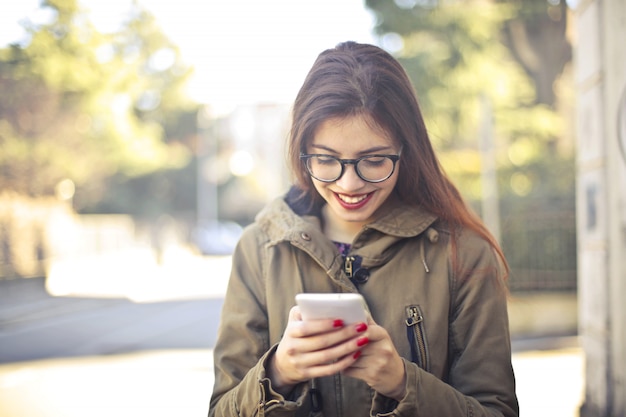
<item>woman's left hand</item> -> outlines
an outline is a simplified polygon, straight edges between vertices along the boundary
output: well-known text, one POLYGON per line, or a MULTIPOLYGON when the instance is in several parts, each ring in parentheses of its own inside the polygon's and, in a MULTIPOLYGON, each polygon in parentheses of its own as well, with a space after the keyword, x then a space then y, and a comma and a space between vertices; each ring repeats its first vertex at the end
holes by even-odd
POLYGON ((342 372, 344 375, 363 380, 373 389, 381 394, 399 401, 406 395, 406 375, 403 361, 397 351, 387 331, 382 327, 378 325, 370 318, 368 324, 368 331, 369 343, 361 349, 361 354, 358 360, 351 366, 342 372))

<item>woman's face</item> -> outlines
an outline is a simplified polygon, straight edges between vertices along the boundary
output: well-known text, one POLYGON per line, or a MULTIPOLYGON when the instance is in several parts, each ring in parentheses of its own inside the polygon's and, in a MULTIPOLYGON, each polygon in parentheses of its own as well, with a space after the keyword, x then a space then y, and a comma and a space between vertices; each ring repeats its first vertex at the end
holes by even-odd
MULTIPOLYGON (((315 188, 328 205, 327 215, 332 217, 332 223, 348 229, 360 229, 363 225, 372 222, 378 210, 392 193, 397 182, 398 174, 398 165, 391 176, 382 182, 374 183, 365 181, 356 174, 354 164, 345 164, 342 177, 332 182, 323 182, 312 178, 315 188)), ((317 130, 315 135, 305 151, 309 154, 319 154, 328 155, 343 159, 355 159, 373 154, 394 155, 399 154, 399 146, 390 138, 381 131, 372 129, 363 116, 352 116, 347 118, 333 118, 322 123, 317 130)))

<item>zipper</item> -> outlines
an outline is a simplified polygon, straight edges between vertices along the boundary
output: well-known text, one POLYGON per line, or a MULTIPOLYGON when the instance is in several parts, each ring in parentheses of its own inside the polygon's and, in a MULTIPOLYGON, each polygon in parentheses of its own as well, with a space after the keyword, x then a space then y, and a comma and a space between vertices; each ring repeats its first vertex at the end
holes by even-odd
POLYGON ((357 259, 353 256, 347 255, 345 261, 344 270, 346 274, 349 278, 352 278, 353 274, 353 262, 357 259))
POLYGON ((414 305, 406 307, 406 313, 407 317, 405 321, 407 328, 407 337, 409 340, 411 351, 412 361, 416 363, 421 368, 427 371, 430 369, 429 359, 425 333, 424 328, 424 319, 420 307, 417 305, 414 305))
POLYGON ((369 280, 370 274, 368 269, 361 266, 363 260, 361 256, 355 255, 346 255, 344 262, 344 271, 346 275, 352 282, 357 288, 360 285, 364 284, 369 280))

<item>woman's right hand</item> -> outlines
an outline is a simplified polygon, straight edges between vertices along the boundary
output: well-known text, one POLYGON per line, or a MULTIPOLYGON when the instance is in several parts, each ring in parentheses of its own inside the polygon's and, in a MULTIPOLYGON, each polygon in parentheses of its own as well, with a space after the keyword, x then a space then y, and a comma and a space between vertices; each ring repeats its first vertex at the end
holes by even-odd
POLYGON ((332 375, 342 371, 355 363, 360 355, 360 349, 368 343, 366 323, 359 323, 351 325, 346 325, 340 320, 328 319, 303 321, 298 306, 291 308, 286 329, 274 355, 270 360, 268 372, 273 388, 283 394, 288 393, 295 384, 315 378, 332 375))

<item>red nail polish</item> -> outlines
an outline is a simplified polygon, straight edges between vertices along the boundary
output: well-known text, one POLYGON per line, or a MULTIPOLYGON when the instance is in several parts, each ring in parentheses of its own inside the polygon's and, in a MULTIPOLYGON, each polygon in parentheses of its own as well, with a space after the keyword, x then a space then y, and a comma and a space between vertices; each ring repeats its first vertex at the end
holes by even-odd
POLYGON ((357 339, 357 346, 361 347, 362 346, 367 345, 365 344, 369 343, 369 339, 367 337, 364 337, 357 339))
POLYGON ((353 359, 355 359, 355 360, 359 358, 361 355, 362 354, 361 351, 356 351, 353 355, 353 359))
POLYGON ((356 331, 359 332, 365 332, 363 331, 367 330, 367 324, 363 323, 360 323, 356 325, 356 331))
POLYGON ((343 320, 339 319, 335 320, 334 319, 333 326, 334 327, 336 328, 343 327, 344 323, 343 320))

